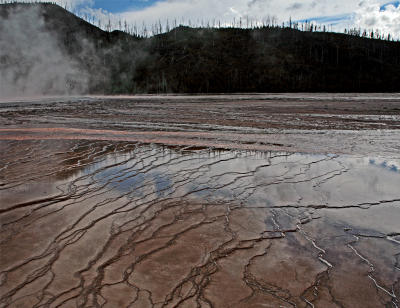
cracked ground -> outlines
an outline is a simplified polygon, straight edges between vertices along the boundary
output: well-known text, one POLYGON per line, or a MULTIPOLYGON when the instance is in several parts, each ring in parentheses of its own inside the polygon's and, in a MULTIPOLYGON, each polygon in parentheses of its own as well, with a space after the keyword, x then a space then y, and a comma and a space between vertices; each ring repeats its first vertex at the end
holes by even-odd
POLYGON ((117 98, 96 97, 35 99, 0 103, 0 213, 1 231, 0 254, 0 307, 299 307, 398 308, 400 302, 400 99, 393 95, 317 95, 255 95, 251 96, 185 96, 117 98))

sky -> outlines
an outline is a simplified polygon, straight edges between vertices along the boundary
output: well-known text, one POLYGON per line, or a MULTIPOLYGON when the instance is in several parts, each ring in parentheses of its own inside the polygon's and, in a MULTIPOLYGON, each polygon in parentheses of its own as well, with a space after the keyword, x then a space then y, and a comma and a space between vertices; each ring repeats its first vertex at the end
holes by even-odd
POLYGON ((198 24, 210 22, 214 20, 224 23, 230 23, 241 18, 243 21, 248 20, 261 21, 274 16, 279 24, 289 21, 310 21, 332 27, 333 31, 342 31, 346 28, 359 28, 373 30, 379 29, 383 33, 390 33, 396 37, 400 37, 400 0, 393 1, 383 0, 54 0, 63 6, 67 2, 68 7, 76 12, 92 15, 101 20, 108 20, 110 15, 113 20, 125 20, 129 23, 144 24, 152 24, 160 21, 165 24, 167 19, 171 22, 176 19, 179 25, 182 21, 186 23, 190 19, 192 24, 198 24))

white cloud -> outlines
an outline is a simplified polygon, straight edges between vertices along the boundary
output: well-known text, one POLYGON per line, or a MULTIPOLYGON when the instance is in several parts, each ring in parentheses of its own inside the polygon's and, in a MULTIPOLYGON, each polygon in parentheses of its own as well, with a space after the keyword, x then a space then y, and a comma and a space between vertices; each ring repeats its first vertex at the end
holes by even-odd
POLYGON ((373 28, 385 33, 390 33, 396 37, 400 37, 400 5, 386 5, 384 10, 380 10, 383 5, 387 4, 388 0, 368 0, 360 2, 356 0, 251 0, 244 1, 240 0, 192 0, 167 0, 157 2, 151 6, 140 10, 128 11, 121 14, 123 19, 140 24, 144 22, 150 24, 159 21, 178 19, 179 23, 182 19, 186 21, 190 19, 192 23, 199 24, 203 20, 211 22, 215 19, 224 22, 231 22, 240 18, 248 18, 261 21, 267 16, 275 16, 279 23, 290 20, 321 20, 328 24, 334 24, 334 30, 342 31, 346 28, 353 27, 369 29, 373 28), (341 20, 338 16, 344 16, 341 20))
POLYGON ((355 16, 355 25, 363 29, 378 30, 382 33, 386 34, 390 33, 398 38, 400 35, 400 6, 395 3, 385 5, 385 7, 381 9, 381 4, 376 1, 370 0, 361 2, 355 16))
POLYGON ((178 24, 183 23, 187 24, 189 20, 196 25, 206 24, 220 21, 223 24, 237 22, 242 18, 242 24, 246 24, 247 19, 261 22, 269 16, 275 16, 278 23, 286 22, 290 19, 295 20, 315 20, 328 25, 334 24, 333 30, 343 31, 345 27, 359 27, 368 29, 377 28, 386 33, 390 32, 396 37, 400 37, 400 6, 386 5, 385 10, 381 10, 382 5, 387 4, 388 0, 332 0, 207 0, 160 0, 148 7, 141 9, 127 11, 117 15, 113 15, 102 9, 93 9, 94 0, 54 0, 59 4, 63 5, 67 4, 74 9, 80 8, 80 12, 88 14, 101 21, 103 27, 110 19, 115 26, 121 18, 131 24, 136 23, 139 27, 144 23, 149 26, 160 21, 165 25, 167 18, 171 26, 176 19, 178 24), (346 16, 342 20, 336 16, 346 16))
POLYGON ((293 20, 298 19, 309 19, 320 16, 336 15, 355 12, 358 7, 358 0, 338 0, 334 1, 326 0, 251 0, 244 1, 240 0, 167 0, 165 1, 160 1, 149 7, 139 10, 122 13, 122 16, 131 21, 135 20, 139 22, 144 21, 153 21, 178 18, 176 19, 186 18, 195 21, 203 19, 211 20, 216 19, 230 21, 234 18, 244 18, 248 16, 252 18, 261 20, 266 16, 275 16, 281 21, 287 21, 291 17, 293 20))

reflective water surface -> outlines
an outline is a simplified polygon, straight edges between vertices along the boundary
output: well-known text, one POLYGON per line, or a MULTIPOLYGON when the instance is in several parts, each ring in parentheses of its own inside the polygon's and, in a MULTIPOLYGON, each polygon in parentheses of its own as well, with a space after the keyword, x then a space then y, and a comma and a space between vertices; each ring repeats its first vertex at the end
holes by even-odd
POLYGON ((128 142, 60 140, 1 141, 0 173, 1 265, 0 283, 1 307, 369 307, 398 307, 400 294, 400 157, 301 154, 297 153, 226 150, 213 150, 209 148, 169 147, 128 142))

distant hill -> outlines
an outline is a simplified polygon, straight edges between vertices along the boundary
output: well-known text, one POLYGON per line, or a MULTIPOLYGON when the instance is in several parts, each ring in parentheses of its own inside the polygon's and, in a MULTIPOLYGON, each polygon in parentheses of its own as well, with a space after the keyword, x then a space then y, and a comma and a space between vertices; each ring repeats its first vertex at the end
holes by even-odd
POLYGON ((318 32, 304 32, 288 28, 268 27, 257 29, 213 29, 178 27, 166 33, 149 38, 135 37, 120 31, 105 32, 56 5, 50 4, 2 4, 0 10, 0 91, 8 95, 39 92, 43 94, 94 93, 120 94, 127 93, 157 93, 164 92, 187 93, 268 92, 389 92, 400 91, 400 43, 380 40, 363 38, 342 34, 318 32))

